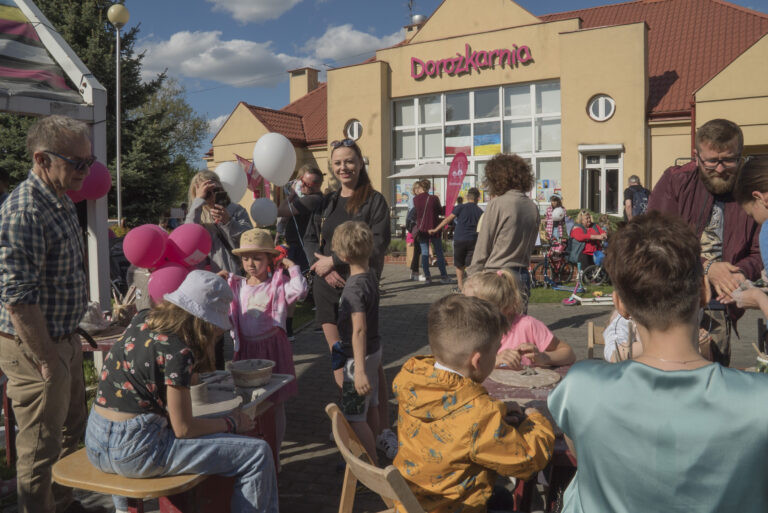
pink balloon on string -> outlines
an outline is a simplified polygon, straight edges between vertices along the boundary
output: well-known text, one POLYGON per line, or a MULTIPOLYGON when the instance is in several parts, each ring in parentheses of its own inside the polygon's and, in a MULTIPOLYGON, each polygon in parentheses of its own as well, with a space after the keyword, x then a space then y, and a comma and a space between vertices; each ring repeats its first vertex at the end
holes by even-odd
POLYGON ((105 165, 97 161, 91 165, 89 174, 86 177, 81 188, 78 192, 85 199, 92 200, 96 200, 106 195, 112 186, 112 179, 109 171, 105 165))
POLYGON ((126 235, 123 242, 123 251, 127 259, 133 264, 138 267, 149 268, 154 267, 162 258, 166 251, 168 236, 166 232, 156 225, 146 224, 137 227, 129 231, 126 235))
POLYGON ((176 291, 189 273, 189 269, 182 265, 175 263, 168 263, 158 268, 151 273, 148 283, 148 292, 152 301, 157 304, 163 301, 163 295, 176 291))
POLYGON ((66 193, 74 203, 79 203, 79 202, 84 200, 85 198, 81 195, 80 191, 71 190, 67 190, 66 193))
POLYGON ((194 267, 205 259, 211 251, 212 241, 209 233, 204 227, 198 224, 191 223, 180 226, 173 230, 168 239, 168 246, 165 253, 165 260, 189 267, 194 267))

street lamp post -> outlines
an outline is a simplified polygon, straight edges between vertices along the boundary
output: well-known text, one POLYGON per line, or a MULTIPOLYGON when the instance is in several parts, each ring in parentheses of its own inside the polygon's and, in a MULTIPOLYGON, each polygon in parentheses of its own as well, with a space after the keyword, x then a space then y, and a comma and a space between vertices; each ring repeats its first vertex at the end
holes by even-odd
POLYGON ((114 4, 108 10, 107 15, 109 20, 114 26, 116 30, 116 86, 115 90, 116 110, 116 180, 117 214, 118 226, 122 218, 121 179, 121 110, 120 101, 121 95, 120 91, 121 77, 121 59, 120 30, 129 20, 130 14, 127 8, 121 4, 114 4))

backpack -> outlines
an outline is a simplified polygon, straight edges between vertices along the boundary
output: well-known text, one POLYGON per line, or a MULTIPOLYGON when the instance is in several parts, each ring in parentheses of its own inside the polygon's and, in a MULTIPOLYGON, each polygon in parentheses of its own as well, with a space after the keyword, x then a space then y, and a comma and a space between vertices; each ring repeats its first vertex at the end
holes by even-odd
MULTIPOLYGON (((568 239, 565 250, 566 260, 574 265, 579 263, 580 259, 580 256, 583 252, 586 246, 586 242, 581 242, 572 237, 568 239)), ((580 225, 573 225, 578 227, 584 228, 580 225)))
POLYGON ((650 191, 646 188, 639 186, 633 188, 632 193, 632 216, 635 217, 645 213, 647 209, 650 191))

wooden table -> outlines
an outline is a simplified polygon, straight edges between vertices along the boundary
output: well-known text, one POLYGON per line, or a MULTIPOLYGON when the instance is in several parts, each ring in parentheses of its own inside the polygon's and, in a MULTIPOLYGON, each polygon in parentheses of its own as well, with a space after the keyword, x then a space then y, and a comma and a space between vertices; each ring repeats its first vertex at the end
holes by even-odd
MULTIPOLYGON (((506 403, 516 402, 523 408, 532 407, 542 412, 552 424, 556 435, 554 449, 551 461, 547 469, 549 473, 549 487, 546 507, 547 511, 552 511, 555 502, 562 494, 572 478, 576 468, 576 457, 569 451, 562 432, 555 423, 547 407, 547 398, 557 384, 546 387, 533 389, 512 386, 499 383, 487 378, 483 383, 490 396, 506 403)), ((530 511, 533 494, 535 490, 536 480, 535 476, 527 482, 519 481, 515 491, 515 511, 530 511)), ((552 368, 563 377, 567 374, 570 366, 552 368)))
POLYGON ((82 351, 87 352, 93 352, 93 359, 96 373, 99 374, 103 363, 104 353, 108 353, 111 349, 115 342, 119 341, 126 327, 118 325, 113 325, 98 334, 93 336, 93 338, 97 345, 97 348, 92 347, 88 341, 81 337, 81 343, 82 351))

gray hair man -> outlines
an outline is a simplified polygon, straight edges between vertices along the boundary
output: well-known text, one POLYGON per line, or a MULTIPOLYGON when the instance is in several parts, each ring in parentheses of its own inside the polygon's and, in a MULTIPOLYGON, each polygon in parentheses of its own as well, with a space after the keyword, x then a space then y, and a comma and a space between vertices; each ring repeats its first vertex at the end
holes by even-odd
POLYGON ((74 204, 65 192, 80 189, 94 160, 88 126, 82 122, 56 115, 40 119, 29 130, 26 144, 34 165, 27 178, 17 186, 0 209, 0 367, 8 378, 8 394, 11 398, 19 429, 16 442, 18 458, 16 468, 19 512, 83 511, 81 504, 72 501, 72 489, 51 484, 51 467, 58 459, 76 450, 84 432, 87 416, 83 378, 81 342, 75 331, 86 309, 87 298, 83 240, 74 204))

